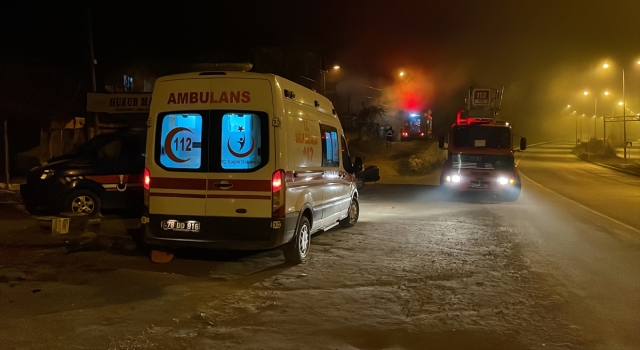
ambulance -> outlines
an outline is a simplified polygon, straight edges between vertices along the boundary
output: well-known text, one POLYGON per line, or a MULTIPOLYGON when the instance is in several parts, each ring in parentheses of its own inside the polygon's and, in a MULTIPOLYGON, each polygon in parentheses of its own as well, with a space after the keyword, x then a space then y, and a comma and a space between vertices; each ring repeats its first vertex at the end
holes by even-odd
POLYGON ((144 184, 146 214, 142 218, 145 240, 152 248, 151 259, 157 262, 170 261, 174 249, 180 247, 200 247, 216 249, 258 250, 282 247, 286 262, 303 263, 308 256, 312 234, 330 229, 336 226, 351 227, 359 220, 359 203, 354 174, 362 168, 361 158, 351 159, 342 127, 331 102, 324 96, 279 76, 242 71, 225 70, 182 74, 159 78, 155 84, 148 123, 144 184))

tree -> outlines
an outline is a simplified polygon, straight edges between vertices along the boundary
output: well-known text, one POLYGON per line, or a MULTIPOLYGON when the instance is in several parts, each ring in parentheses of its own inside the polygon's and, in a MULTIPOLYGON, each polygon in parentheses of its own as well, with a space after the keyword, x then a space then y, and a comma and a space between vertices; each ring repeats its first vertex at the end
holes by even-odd
POLYGON ((368 135, 375 134, 379 123, 376 122, 376 120, 380 119, 386 115, 387 109, 382 105, 374 105, 365 107, 363 103, 363 108, 356 117, 358 123, 360 139, 363 139, 365 135, 370 134, 368 135))

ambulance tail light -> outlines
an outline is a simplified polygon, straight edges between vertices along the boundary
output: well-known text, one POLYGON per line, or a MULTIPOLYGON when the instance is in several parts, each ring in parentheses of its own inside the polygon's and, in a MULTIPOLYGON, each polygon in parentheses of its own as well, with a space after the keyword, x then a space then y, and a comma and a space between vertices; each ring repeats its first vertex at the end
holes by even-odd
POLYGON ((284 171, 280 169, 274 172, 272 176, 272 218, 285 218, 285 175, 284 171))
POLYGON ((150 172, 146 167, 144 170, 143 180, 144 194, 144 204, 148 209, 149 205, 149 200, 150 180, 150 172))
POLYGON ((144 189, 148 191, 149 189, 150 191, 150 172, 146 167, 144 170, 144 180, 143 178, 144 184, 144 189))

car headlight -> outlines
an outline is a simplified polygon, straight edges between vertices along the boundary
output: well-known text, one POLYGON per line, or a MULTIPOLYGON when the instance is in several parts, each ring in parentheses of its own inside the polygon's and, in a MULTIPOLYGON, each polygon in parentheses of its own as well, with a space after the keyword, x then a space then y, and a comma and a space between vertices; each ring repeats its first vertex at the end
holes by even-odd
POLYGON ((52 170, 45 170, 42 174, 40 178, 41 180, 45 180, 53 176, 54 175, 54 171, 52 170))
POLYGON ((511 184, 509 185, 514 185, 515 181, 515 179, 513 178, 500 177, 499 179, 498 177, 498 183, 502 185, 511 184))
POLYGON ((451 181, 455 183, 459 183, 461 180, 461 179, 460 175, 455 175, 451 176, 451 181))

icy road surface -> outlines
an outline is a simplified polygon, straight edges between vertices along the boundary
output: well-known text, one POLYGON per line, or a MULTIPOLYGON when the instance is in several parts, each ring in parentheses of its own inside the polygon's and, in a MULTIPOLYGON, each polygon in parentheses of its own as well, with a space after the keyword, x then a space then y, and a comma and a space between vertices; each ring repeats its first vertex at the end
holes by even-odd
MULTIPOLYGON (((82 252, 64 255, 57 249, 0 250, 0 262, 6 283, 0 283, 0 349, 479 349, 640 349, 640 234, 631 221, 611 220, 589 207, 543 187, 556 167, 547 166, 556 159, 555 151, 540 149, 519 159, 524 174, 522 195, 516 203, 500 203, 484 197, 453 200, 442 196, 435 185, 367 185, 361 194, 361 221, 352 229, 333 229, 312 238, 311 258, 305 265, 286 266, 279 250, 257 253, 185 252, 168 265, 153 265, 143 256, 127 256, 104 252, 82 252)), ((579 171, 577 163, 563 171, 579 171)), ((629 186, 623 180, 608 186, 629 186)), ((637 191, 637 187, 624 187, 623 192, 637 191)))

